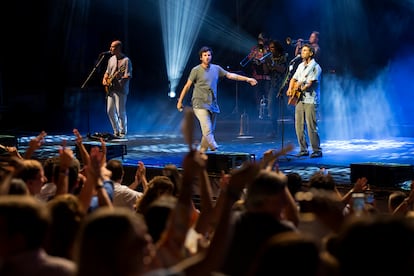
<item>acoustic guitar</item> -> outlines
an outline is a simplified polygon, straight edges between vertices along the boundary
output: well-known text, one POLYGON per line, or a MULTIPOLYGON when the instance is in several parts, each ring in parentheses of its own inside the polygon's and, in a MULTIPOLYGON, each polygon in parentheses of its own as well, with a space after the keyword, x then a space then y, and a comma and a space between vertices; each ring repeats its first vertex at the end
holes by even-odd
POLYGON ((302 94, 301 86, 304 84, 301 82, 295 82, 294 86, 292 90, 292 92, 288 99, 288 105, 296 106, 302 94))
POLYGON ((107 81, 107 85, 104 86, 105 90, 107 96, 115 86, 120 85, 115 81, 118 80, 119 75, 124 73, 125 71, 125 65, 122 65, 114 74, 108 77, 107 81))

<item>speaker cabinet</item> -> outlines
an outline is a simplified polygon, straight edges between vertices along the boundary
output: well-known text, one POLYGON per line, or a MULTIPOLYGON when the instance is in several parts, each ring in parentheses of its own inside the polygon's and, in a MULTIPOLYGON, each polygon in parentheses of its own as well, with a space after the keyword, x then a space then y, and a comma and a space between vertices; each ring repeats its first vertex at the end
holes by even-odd
POLYGON ((18 147, 18 142, 16 137, 11 135, 0 135, 0 144, 4 146, 11 147, 18 147))
POLYGON ((352 183, 355 183, 358 178, 362 177, 366 177, 370 185, 381 187, 395 187, 399 186, 402 182, 413 179, 413 165, 407 164, 398 164, 376 163, 354 163, 350 165, 351 174, 350 175, 352 183))
POLYGON ((254 154, 246 153, 230 153, 222 152, 218 153, 212 152, 214 153, 207 153, 208 158, 207 169, 208 173, 215 173, 219 174, 223 171, 226 173, 230 172, 232 169, 240 167, 245 161, 255 161, 255 157, 254 154))

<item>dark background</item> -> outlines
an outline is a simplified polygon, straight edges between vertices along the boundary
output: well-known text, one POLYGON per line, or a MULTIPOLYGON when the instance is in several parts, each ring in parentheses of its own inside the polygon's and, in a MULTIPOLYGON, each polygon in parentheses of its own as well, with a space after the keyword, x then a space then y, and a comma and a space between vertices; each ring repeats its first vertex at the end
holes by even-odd
MULTIPOLYGON (((9 8, 2 10, 2 33, 0 71, 0 102, 1 110, 0 123, 2 132, 34 131, 67 132, 76 127, 86 132, 111 130, 106 116, 103 88, 100 84, 106 60, 99 66, 95 67, 100 53, 108 50, 111 40, 120 39, 124 44, 124 51, 132 60, 134 69, 128 106, 130 132, 150 132, 176 130, 180 118, 175 109, 176 99, 168 98, 168 77, 166 71, 158 5, 168 1, 132 0, 86 0, 34 1, 24 0, 9 3, 9 8), (84 89, 81 87, 93 72, 84 89)), ((207 12, 210 21, 203 24, 181 79, 179 90, 185 82, 191 67, 199 63, 197 51, 202 45, 210 45, 214 50, 214 62, 230 70, 248 72, 238 64, 247 54, 259 33, 263 32, 269 37, 285 42, 286 37, 307 39, 313 30, 320 31, 321 61, 325 83, 323 91, 324 95, 340 95, 341 100, 337 103, 331 98, 326 98, 324 112, 326 121, 339 119, 339 128, 364 121, 362 126, 365 130, 354 133, 347 132, 344 136, 364 136, 375 131, 385 136, 383 128, 406 128, 390 134, 412 135, 411 126, 414 120, 411 115, 413 63, 412 51, 414 43, 413 26, 414 4, 410 1, 399 0, 355 1, 298 0, 280 1, 263 0, 259 1, 235 0, 221 1, 213 0, 207 12), (244 41, 234 41, 226 35, 226 29, 214 28, 219 24, 225 26, 228 31, 241 33, 244 41), (384 120, 375 121, 382 113, 393 113, 384 120), (366 109, 368 113, 358 114, 358 120, 351 116, 366 109), (376 130, 367 130, 369 124, 376 125, 376 130)), ((235 82, 225 80, 219 85, 223 119, 232 117, 237 89, 237 100, 242 103, 249 87, 241 83, 237 88, 235 82)), ((293 47, 284 44, 292 59, 293 47)))

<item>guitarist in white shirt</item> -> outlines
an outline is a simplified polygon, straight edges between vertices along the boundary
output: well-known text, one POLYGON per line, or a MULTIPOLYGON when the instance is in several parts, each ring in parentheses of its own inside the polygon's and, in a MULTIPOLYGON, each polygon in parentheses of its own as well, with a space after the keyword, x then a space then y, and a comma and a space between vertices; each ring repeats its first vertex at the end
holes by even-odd
POLYGON ((320 138, 318 133, 317 110, 320 99, 320 81, 322 70, 320 66, 314 59, 315 51, 309 44, 305 44, 301 50, 302 63, 299 64, 289 83, 289 87, 286 93, 290 97, 288 102, 293 105, 295 105, 295 127, 298 143, 300 147, 300 151, 296 157, 309 156, 308 145, 305 133, 305 122, 312 151, 311 158, 315 158, 322 157, 322 150, 320 146, 320 138))
POLYGON ((129 83, 132 76, 132 65, 131 61, 122 51, 122 41, 116 40, 111 43, 110 48, 111 57, 109 58, 106 70, 103 77, 102 84, 104 85, 107 98, 107 112, 113 131, 115 138, 124 138, 127 133, 127 116, 126 107, 127 97, 129 93, 129 83))

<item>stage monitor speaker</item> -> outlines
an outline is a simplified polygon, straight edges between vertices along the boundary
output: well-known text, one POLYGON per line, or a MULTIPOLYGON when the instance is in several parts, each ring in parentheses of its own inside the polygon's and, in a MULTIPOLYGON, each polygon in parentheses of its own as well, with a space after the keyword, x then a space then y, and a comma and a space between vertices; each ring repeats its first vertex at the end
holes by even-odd
POLYGON ((226 173, 228 173, 233 169, 240 167, 245 161, 255 161, 255 155, 248 153, 229 153, 223 152, 217 153, 213 152, 211 153, 207 153, 208 158, 207 169, 208 173, 215 173, 219 174, 223 171, 226 173))
POLYGON ((381 187, 396 187, 400 185, 405 181, 413 179, 414 172, 413 165, 407 164, 367 163, 355 163, 350 165, 351 173, 351 182, 355 183, 358 178, 365 177, 367 178, 370 185, 381 187))
POLYGON ((18 141, 16 137, 17 136, 7 135, 0 135, 0 144, 4 146, 11 147, 18 147, 18 141))

